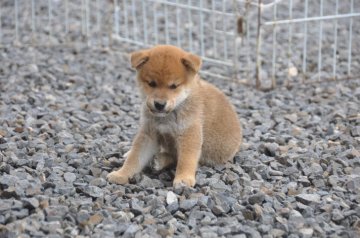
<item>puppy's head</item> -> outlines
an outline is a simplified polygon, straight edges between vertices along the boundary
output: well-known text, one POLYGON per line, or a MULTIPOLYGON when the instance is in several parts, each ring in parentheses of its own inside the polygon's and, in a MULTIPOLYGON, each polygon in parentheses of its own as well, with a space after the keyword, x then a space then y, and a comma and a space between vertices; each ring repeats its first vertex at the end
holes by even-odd
POLYGON ((141 92, 146 101, 146 104, 150 112, 155 116, 162 117, 173 111, 183 102, 184 102, 190 93, 194 79, 201 66, 201 59, 197 56, 182 50, 174 46, 165 45, 161 45, 150 49, 135 52, 131 54, 131 66, 136 69, 138 73, 137 77, 141 92))

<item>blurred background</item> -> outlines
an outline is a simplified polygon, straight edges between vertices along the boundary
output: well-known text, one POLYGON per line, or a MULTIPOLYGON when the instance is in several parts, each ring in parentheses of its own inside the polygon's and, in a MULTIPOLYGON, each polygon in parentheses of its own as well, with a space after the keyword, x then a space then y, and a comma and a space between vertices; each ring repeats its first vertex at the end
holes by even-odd
POLYGON ((127 53, 133 50, 159 44, 173 44, 199 55, 203 58, 205 62, 202 73, 216 77, 249 84, 264 88, 273 88, 279 85, 288 86, 295 83, 305 83, 358 77, 360 57, 360 35, 359 31, 360 3, 354 0, 266 0, 262 1, 246 0, 117 0, 111 1, 89 0, 3 0, 0 4, 0 47, 20 47, 88 47, 92 49, 107 49, 127 53))

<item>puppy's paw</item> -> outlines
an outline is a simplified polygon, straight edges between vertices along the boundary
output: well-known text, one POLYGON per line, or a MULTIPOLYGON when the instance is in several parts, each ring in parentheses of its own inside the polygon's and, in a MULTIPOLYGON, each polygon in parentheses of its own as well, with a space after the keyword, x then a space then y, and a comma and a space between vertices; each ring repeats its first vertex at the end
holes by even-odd
POLYGON ((196 181, 194 176, 176 176, 173 182, 173 185, 175 188, 184 186, 193 187, 195 185, 196 181))
POLYGON ((110 183, 121 184, 121 185, 126 184, 129 182, 129 177, 123 174, 119 171, 114 171, 112 172, 107 175, 107 179, 110 183))

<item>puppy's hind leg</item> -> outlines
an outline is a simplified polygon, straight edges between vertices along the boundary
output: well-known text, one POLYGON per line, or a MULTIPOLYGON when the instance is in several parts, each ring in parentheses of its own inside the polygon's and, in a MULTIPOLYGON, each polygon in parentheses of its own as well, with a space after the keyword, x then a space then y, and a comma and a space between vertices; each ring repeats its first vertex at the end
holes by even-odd
POLYGON ((176 157, 167 152, 160 152, 160 153, 156 155, 151 165, 152 168, 157 172, 158 172, 169 167, 170 167, 176 163, 176 157))
POLYGON ((140 131, 137 135, 132 146, 130 152, 126 153, 127 157, 123 165, 119 170, 109 173, 107 177, 108 181, 112 183, 120 184, 124 184, 128 183, 128 179, 135 175, 135 174, 140 172, 148 163, 158 151, 158 145, 156 141, 144 133, 140 131))

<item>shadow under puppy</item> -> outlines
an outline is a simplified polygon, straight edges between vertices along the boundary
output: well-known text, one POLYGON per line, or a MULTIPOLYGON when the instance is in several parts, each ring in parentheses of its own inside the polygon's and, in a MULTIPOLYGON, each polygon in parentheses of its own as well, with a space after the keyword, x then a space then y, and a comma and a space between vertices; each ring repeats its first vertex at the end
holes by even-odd
POLYGON ((141 125, 130 150, 125 154, 126 159, 122 167, 118 170, 110 173, 107 177, 110 182, 118 184, 128 183, 128 179, 143 169, 151 159, 155 159, 155 169, 159 170, 176 163, 176 171, 173 186, 194 186, 196 182, 195 177, 198 164, 213 164, 225 162, 233 158, 240 146, 242 139, 241 126, 234 109, 222 92, 211 84, 201 79, 198 75, 202 60, 197 56, 174 46, 166 45, 160 45, 153 48, 136 52, 131 55, 131 66, 137 70, 137 80, 143 102, 141 113, 141 125))

